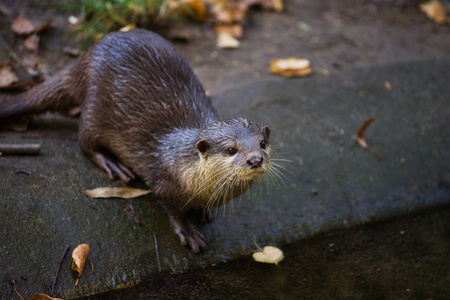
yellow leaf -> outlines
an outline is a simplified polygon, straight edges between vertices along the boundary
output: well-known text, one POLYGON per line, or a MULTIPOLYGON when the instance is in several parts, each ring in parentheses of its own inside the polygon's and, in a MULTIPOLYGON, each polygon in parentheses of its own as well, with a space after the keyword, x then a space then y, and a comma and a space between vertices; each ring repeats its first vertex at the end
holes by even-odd
POLYGON ((179 12, 183 14, 189 15, 197 19, 198 20, 203 21, 206 19, 207 15, 207 11, 205 5, 202 1, 198 0, 170 0, 167 2, 167 6, 171 12, 179 12))
POLYGON ((278 12, 282 12, 284 8, 284 6, 282 0, 272 0, 273 2, 273 6, 275 11, 278 12))
POLYGON ((103 187, 84 191, 85 195, 92 198, 125 198, 127 199, 132 198, 136 198, 150 193, 150 190, 145 190, 133 188, 125 187, 103 187))
POLYGON ((231 25, 217 25, 213 28, 216 33, 225 32, 229 35, 235 38, 241 38, 243 35, 243 28, 241 24, 235 24, 231 25))
POLYGON ((71 268, 79 273, 79 276, 81 276, 90 248, 88 244, 80 244, 80 245, 76 247, 73 251, 72 255, 73 261, 71 268))
POLYGON ((253 253, 253 257, 255 261, 259 262, 276 264, 277 265, 284 257, 283 252, 278 248, 271 246, 265 246, 263 250, 263 251, 253 253))
POLYGON ((217 47, 223 49, 225 48, 228 49, 238 48, 240 46, 240 42, 236 39, 226 32, 222 31, 223 32, 219 32, 217 40, 217 47))
POLYGON ((136 28, 137 27, 133 24, 128 24, 130 25, 127 25, 119 29, 119 31, 126 32, 136 28))
POLYGON ((450 19, 446 14, 446 6, 442 4, 439 0, 431 0, 431 1, 423 3, 420 4, 420 8, 422 12, 423 12, 430 18, 437 23, 440 24, 450 23, 450 19))
POLYGON ((306 59, 301 59, 293 57, 290 57, 285 59, 275 59, 271 60, 270 65, 270 72, 287 77, 302 76, 306 76, 311 74, 312 70, 310 67, 310 61, 306 59))

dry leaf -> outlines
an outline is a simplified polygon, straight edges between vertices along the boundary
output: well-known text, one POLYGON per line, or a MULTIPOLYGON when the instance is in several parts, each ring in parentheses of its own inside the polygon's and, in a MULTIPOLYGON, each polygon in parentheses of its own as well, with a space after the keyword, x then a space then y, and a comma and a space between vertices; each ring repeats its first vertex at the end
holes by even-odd
POLYGON ((224 32, 231 36, 235 38, 241 38, 243 35, 243 28, 241 24, 235 24, 233 25, 216 25, 214 29, 216 33, 224 32))
POLYGON ((364 148, 368 148, 368 146, 366 142, 365 143, 364 135, 365 131, 369 126, 371 124, 375 121, 374 120, 372 117, 364 122, 358 131, 356 137, 355 137, 360 146, 364 148))
POLYGON ((30 297, 29 300, 62 300, 64 299, 58 298, 54 298, 47 295, 46 294, 38 293, 39 294, 35 294, 30 297))
POLYGON ((30 35, 25 41, 25 48, 31 51, 37 52, 38 51, 40 38, 39 37, 35 32, 34 34, 30 35))
POLYGON ((447 16, 446 11, 446 6, 442 4, 439 0, 431 0, 431 1, 423 3, 420 4, 420 7, 421 11, 425 13, 430 18, 437 23, 440 24, 450 23, 450 18, 447 16))
POLYGON ((198 20, 203 21, 206 19, 207 15, 207 11, 203 1, 199 0, 172 0, 168 1, 167 6, 170 12, 180 13, 191 16, 197 19, 198 20))
POLYGON ((127 25, 119 29, 119 31, 126 32, 136 28, 136 25, 132 24, 128 24, 130 25, 127 25))
POLYGON ((273 6, 275 11, 278 12, 282 12, 284 8, 282 0, 272 0, 273 2, 273 6))
POLYGON ((271 246, 265 246, 263 250, 263 251, 253 253, 253 257, 255 261, 259 262, 276 264, 277 265, 284 257, 283 252, 278 248, 271 246))
POLYGON ((3 66, 0 70, 0 88, 8 87, 12 84, 18 81, 18 77, 14 74, 10 65, 3 65, 3 66))
POLYGON ((225 32, 219 32, 217 39, 217 47, 221 49, 232 49, 237 48, 240 46, 240 42, 236 39, 227 33, 225 32))
POLYGON ((310 67, 310 61, 306 59, 301 59, 293 57, 290 57, 285 59, 275 59, 271 60, 270 67, 270 72, 287 77, 302 76, 306 76, 311 74, 312 70, 310 67))
POLYGON ((19 35, 28 35, 34 32, 35 28, 29 20, 22 16, 20 16, 16 19, 15 19, 11 26, 11 30, 15 33, 19 35))
POLYGON ((392 87, 391 84, 387 81, 385 81, 384 85, 386 89, 390 91, 391 89, 392 91, 392 87))
POLYGON ((71 268, 79 273, 79 276, 81 276, 90 248, 88 244, 80 244, 74 249, 72 254, 73 262, 71 268))
POLYGON ((247 4, 240 2, 235 3, 230 1, 215 1, 211 3, 212 7, 212 12, 215 17, 215 21, 218 23, 225 24, 242 23, 245 19, 248 8, 247 4))
POLYGON ((132 198, 136 198, 150 193, 150 190, 145 190, 133 188, 125 187, 103 187, 95 189, 87 190, 86 189, 85 193, 88 197, 95 198, 125 198, 127 199, 132 198))

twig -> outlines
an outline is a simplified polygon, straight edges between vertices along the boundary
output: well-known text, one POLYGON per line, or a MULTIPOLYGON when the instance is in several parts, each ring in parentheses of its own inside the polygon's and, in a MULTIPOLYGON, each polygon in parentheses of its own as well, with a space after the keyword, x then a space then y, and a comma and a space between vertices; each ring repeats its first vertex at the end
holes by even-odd
POLYGON ((92 273, 94 272, 94 267, 91 259, 89 259, 91 265, 92 273))
POLYGON ((0 152, 4 155, 34 155, 39 154, 40 150, 40 144, 0 144, 0 152))
POLYGON ((65 248, 64 252, 58 264, 54 281, 53 282, 51 293, 52 296, 54 289, 56 285, 57 279, 59 275, 60 269, 63 261, 70 247, 70 244, 67 244, 65 248))
POLYGON ((15 285, 16 281, 15 278, 12 282, 13 284, 14 290, 17 294, 22 300, 25 300, 16 289, 15 285))
POLYGON ((258 249, 258 250, 262 252, 263 250, 256 242, 254 239, 251 239, 251 240, 258 249))

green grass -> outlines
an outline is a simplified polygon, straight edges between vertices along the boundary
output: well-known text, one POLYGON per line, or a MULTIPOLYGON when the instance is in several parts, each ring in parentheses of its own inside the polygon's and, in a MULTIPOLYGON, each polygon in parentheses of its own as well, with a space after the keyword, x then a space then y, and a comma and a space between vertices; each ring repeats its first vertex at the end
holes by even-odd
POLYGON ((97 39, 110 31, 119 29, 130 24, 145 28, 146 27, 153 26, 167 18, 163 13, 167 4, 168 0, 80 0, 77 4, 82 20, 81 24, 76 29, 77 33, 84 35, 86 39, 97 39))

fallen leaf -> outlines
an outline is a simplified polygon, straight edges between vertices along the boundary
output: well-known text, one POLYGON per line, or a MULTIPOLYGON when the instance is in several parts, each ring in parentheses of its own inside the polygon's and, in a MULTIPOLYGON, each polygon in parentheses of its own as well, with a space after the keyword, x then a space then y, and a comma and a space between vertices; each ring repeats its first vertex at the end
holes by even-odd
POLYGON ((282 12, 284 8, 284 6, 282 0, 272 0, 273 2, 273 7, 276 12, 282 12))
POLYGON ((73 260, 71 268, 79 273, 79 276, 81 276, 90 248, 88 244, 79 244, 73 251, 72 256, 73 260))
POLYGON ((285 59, 272 59, 270 63, 270 72, 287 77, 291 77, 304 76, 310 75, 312 73, 312 69, 310 67, 310 61, 306 59, 301 59, 293 57, 290 57, 285 59))
POLYGON ((237 48, 240 46, 240 42, 236 39, 230 35, 226 32, 219 32, 217 39, 217 47, 221 49, 232 49, 237 48))
POLYGON ((11 26, 11 30, 15 33, 19 35, 28 35, 34 32, 35 28, 29 20, 22 16, 19 16, 18 18, 14 20, 11 26))
POLYGON ((70 16, 69 16, 67 20, 68 20, 68 22, 72 25, 76 25, 80 23, 80 19, 77 17, 72 15, 70 16))
POLYGON ((3 66, 0 70, 0 88, 8 87, 12 84, 18 81, 18 78, 12 70, 11 66, 9 65, 3 65, 3 66))
POLYGON ((284 257, 283 253, 279 248, 271 246, 265 246, 263 250, 258 252, 253 253, 253 257, 255 261, 259 262, 276 264, 277 265, 284 257))
POLYGON ((360 146, 364 148, 368 148, 368 146, 366 142, 365 141, 364 136, 365 130, 375 121, 373 120, 375 119, 371 118, 367 120, 366 120, 359 129, 355 138, 356 138, 356 140, 359 144, 360 146))
POLYGON ((46 294, 38 293, 39 294, 35 294, 30 297, 29 300, 62 300, 64 299, 58 298, 54 298, 47 295, 46 294))
POLYGON ((439 0, 431 0, 431 1, 423 3, 420 4, 420 8, 422 12, 423 12, 431 19, 435 22, 439 24, 441 24, 450 23, 450 18, 447 16, 446 11, 446 6, 442 4, 439 0))
POLYGON ((28 36, 28 38, 26 39, 24 44, 26 49, 36 52, 38 51, 40 38, 39 37, 36 33, 31 34, 33 35, 28 36))
POLYGON ((133 188, 125 187, 103 187, 84 191, 87 196, 93 198, 125 198, 127 199, 132 198, 136 198, 150 193, 150 190, 145 190, 133 188))
POLYGON ((214 29, 216 33, 224 32, 231 36, 235 38, 241 38, 243 35, 243 28, 241 24, 235 24, 233 25, 216 25, 214 29))
POLYGON ((207 11, 204 2, 200 0, 170 0, 167 4, 168 9, 172 13, 181 13, 192 17, 198 20, 203 21, 207 18, 207 11))
POLYGON ((282 0, 240 0, 244 3, 249 7, 258 6, 266 10, 274 10, 277 12, 281 12, 283 9, 283 4, 282 0))
POLYGON ((390 91, 391 89, 392 91, 392 87, 391 84, 387 81, 385 81, 384 85, 386 89, 390 91))
POLYGON ((136 25, 132 24, 128 24, 130 25, 127 25, 119 29, 119 31, 126 32, 136 28, 136 25))
POLYGON ((214 1, 211 3, 212 7, 211 9, 216 23, 226 24, 241 23, 244 21, 248 10, 248 5, 242 2, 220 1, 214 1))

